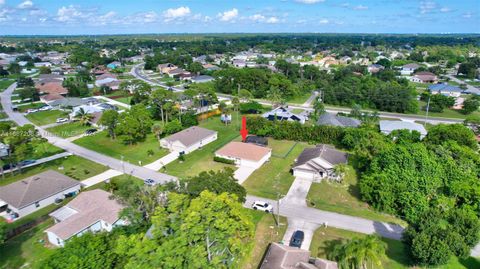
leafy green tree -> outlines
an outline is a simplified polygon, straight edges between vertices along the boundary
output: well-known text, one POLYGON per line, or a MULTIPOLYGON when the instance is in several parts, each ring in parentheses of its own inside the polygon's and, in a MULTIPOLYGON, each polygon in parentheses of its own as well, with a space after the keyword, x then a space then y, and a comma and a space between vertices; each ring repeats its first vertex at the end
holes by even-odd
POLYGON ((156 137, 160 144, 161 135, 163 134, 164 130, 164 126, 162 124, 156 123, 154 124, 153 124, 151 128, 152 132, 156 137))
POLYGON ((241 89, 238 94, 238 99, 239 97, 242 102, 249 102, 253 97, 252 93, 249 91, 245 89, 241 89))
POLYGON ((41 66, 39 69, 40 74, 51 74, 51 72, 52 72, 50 68, 45 66, 41 66))
POLYGON ((471 62, 467 62, 460 64, 460 65, 458 69, 458 74, 462 74, 471 79, 475 78, 477 74, 477 68, 478 66, 471 62))
POLYGON ((8 71, 12 74, 20 74, 21 70, 21 68, 19 64, 14 62, 12 64, 11 62, 8 68, 8 71))
POLYGON ((464 125, 468 127, 477 135, 479 135, 480 133, 480 115, 468 115, 464 121, 464 125))
POLYGON ((477 149, 478 145, 473 132, 465 126, 461 124, 439 124, 430 128, 428 133, 425 138, 425 142, 430 144, 439 145, 446 141, 451 140, 456 141, 460 145, 464 145, 473 149, 477 149))
POLYGON ((139 104, 131 107, 131 109, 121 114, 120 115, 119 123, 116 128, 117 133, 125 143, 133 144, 141 140, 145 139, 146 135, 151 131, 151 127, 153 123, 150 113, 144 105, 139 104))
POLYGON ((30 86, 22 89, 20 89, 18 93, 20 98, 23 100, 29 99, 32 102, 39 100, 39 95, 36 89, 30 86))
POLYGON ((76 77, 71 77, 73 78, 68 78, 64 80, 63 85, 68 91, 68 96, 75 97, 82 97, 89 96, 90 94, 90 90, 88 89, 87 82, 76 77))
POLYGON ((88 113, 82 108, 81 108, 76 112, 75 117, 75 119, 78 120, 81 124, 82 125, 89 125, 91 120, 93 117, 93 115, 89 113, 88 113))
POLYGON ((116 129, 119 122, 119 114, 116 110, 112 110, 110 109, 103 112, 101 117, 99 123, 107 128, 110 138, 114 140, 116 137, 116 129))
POLYGON ((196 176, 188 178, 183 181, 181 191, 191 195, 194 197, 197 197, 205 190, 218 194, 226 192, 231 194, 235 194, 240 202, 245 202, 246 192, 245 188, 238 183, 234 176, 234 172, 231 168, 226 168, 219 171, 214 171, 202 172, 196 176))
POLYGON ((193 62, 188 66, 187 70, 193 74, 197 74, 201 73, 204 69, 201 63, 197 62, 193 62))
POLYGON ((191 200, 185 195, 170 193, 168 199, 168 204, 164 207, 158 207, 152 221, 153 229, 150 238, 142 238, 142 235, 124 236, 119 239, 116 252, 129 259, 125 269, 136 268, 236 268, 251 248, 251 240, 254 234, 254 227, 250 215, 243 208, 235 196, 225 193, 218 195, 204 190, 198 197, 191 200))
POLYGON ((462 111, 463 114, 470 114, 478 110, 480 106, 480 98, 476 96, 473 96, 469 97, 464 101, 462 111))
POLYGON ((169 122, 165 124, 164 130, 165 134, 172 134, 178 132, 182 130, 182 124, 176 119, 174 120, 169 122))
MULTIPOLYGON (((5 242, 6 238, 7 227, 7 223, 5 222, 0 222, 0 246, 5 242)), ((3 172, 2 173, 3 175, 3 172)))
POLYGON ((386 258, 386 254, 385 254, 387 245, 378 237, 373 235, 369 235, 364 238, 355 238, 334 246, 332 252, 328 253, 328 259, 335 260, 338 262, 339 268, 344 269, 365 268, 363 269, 376 268, 382 268, 382 260, 386 258))
POLYGON ((313 115, 315 120, 319 120, 318 119, 322 114, 326 113, 325 107, 320 97, 317 97, 315 100, 313 105, 314 111, 313 115))

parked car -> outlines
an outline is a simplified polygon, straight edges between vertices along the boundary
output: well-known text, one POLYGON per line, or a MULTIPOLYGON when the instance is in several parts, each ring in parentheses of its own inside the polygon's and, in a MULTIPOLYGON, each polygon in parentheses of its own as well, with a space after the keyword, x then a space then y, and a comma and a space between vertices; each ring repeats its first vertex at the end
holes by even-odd
POLYGON ((45 111, 53 109, 51 108, 53 107, 47 105, 45 106, 44 106, 38 109, 40 111, 45 111))
POLYGON ((56 123, 64 123, 69 121, 68 118, 58 118, 56 121, 56 123))
POLYGON ((13 168, 16 167, 16 164, 7 164, 3 165, 2 169, 4 170, 8 170, 13 168))
POLYGON ((252 205, 252 208, 255 210, 261 210, 267 212, 272 212, 273 210, 273 206, 266 202, 262 201, 254 201, 252 205))
POLYGON ((299 230, 296 230, 293 234, 291 238, 289 246, 292 247, 296 247, 300 248, 303 242, 304 238, 304 232, 299 230))
POLYGON ((37 160, 29 159, 31 160, 26 160, 19 162, 19 164, 17 165, 24 166, 29 165, 35 163, 36 161, 37 160))
POLYGON ((89 129, 85 131, 85 134, 88 135, 92 134, 98 131, 97 129, 93 128, 91 129, 89 129))
POLYGON ((149 186, 153 186, 157 184, 156 183, 153 179, 147 179, 144 181, 145 185, 149 186))
POLYGON ((40 111, 37 109, 28 109, 26 112, 26 114, 34 113, 40 111))

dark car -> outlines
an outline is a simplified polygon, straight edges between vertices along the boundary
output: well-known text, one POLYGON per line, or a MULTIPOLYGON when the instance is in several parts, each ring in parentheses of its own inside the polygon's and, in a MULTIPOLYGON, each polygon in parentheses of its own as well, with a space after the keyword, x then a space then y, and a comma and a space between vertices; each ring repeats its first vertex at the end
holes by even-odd
POLYGON ((289 246, 293 247, 297 247, 300 248, 304 239, 304 232, 299 230, 298 230, 294 232, 291 238, 289 246))
POLYGON ((26 160, 19 162, 19 164, 17 165, 24 166, 32 164, 36 162, 37 161, 32 159, 30 160, 26 160))
POLYGON ((12 169, 16 167, 16 164, 6 164, 2 166, 3 170, 7 170, 12 169))
POLYGON ((151 179, 147 179, 145 180, 144 181, 145 185, 149 186, 153 186, 157 184, 156 183, 155 180, 151 179))
POLYGON ((89 129, 85 131, 85 134, 88 135, 92 134, 98 131, 97 129, 93 128, 91 129, 89 129))

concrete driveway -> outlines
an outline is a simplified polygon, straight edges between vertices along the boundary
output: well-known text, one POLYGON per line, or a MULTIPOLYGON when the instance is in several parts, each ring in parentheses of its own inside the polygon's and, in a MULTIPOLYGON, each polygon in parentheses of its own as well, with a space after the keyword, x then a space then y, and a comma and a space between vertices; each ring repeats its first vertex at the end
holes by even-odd
POLYGON ((306 198, 307 196, 312 183, 312 181, 308 179, 305 179, 297 177, 292 184, 287 194, 282 200, 284 202, 291 204, 306 206, 306 198))
POLYGON ((307 222, 303 220, 301 220, 289 218, 288 221, 288 226, 283 238, 283 244, 288 245, 292 236, 295 231, 299 230, 304 232, 304 240, 302 243, 301 249, 308 250, 309 250, 313 237, 314 232, 318 229, 320 225, 313 223, 307 222))
POLYGON ((237 179, 239 184, 242 184, 256 169, 254 168, 242 166, 240 166, 234 173, 234 178, 237 179))

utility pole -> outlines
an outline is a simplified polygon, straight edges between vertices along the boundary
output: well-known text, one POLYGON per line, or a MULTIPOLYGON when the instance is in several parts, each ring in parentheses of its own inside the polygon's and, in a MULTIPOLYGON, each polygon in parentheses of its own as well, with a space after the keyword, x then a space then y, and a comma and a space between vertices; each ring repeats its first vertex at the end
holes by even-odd
POLYGON ((426 113, 424 125, 426 128, 426 126, 428 119, 429 108, 430 100, 430 94, 427 102, 426 113))
MULTIPOLYGON (((239 116, 239 107, 234 108, 236 109, 237 115, 237 128, 240 129, 239 116)), ((237 98, 239 103, 240 101, 240 96, 239 98, 240 88, 241 88, 240 83, 237 83, 237 98)))

